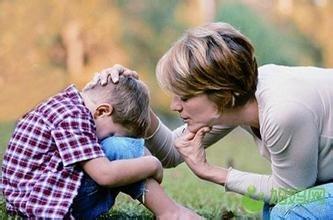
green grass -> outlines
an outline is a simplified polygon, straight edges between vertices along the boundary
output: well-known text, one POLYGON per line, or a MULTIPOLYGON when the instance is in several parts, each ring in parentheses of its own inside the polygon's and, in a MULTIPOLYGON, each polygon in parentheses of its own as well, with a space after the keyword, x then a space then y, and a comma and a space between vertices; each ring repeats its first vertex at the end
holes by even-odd
MULTIPOLYGON (((165 170, 164 177, 162 185, 169 196, 179 203, 194 210, 207 219, 220 219, 229 214, 228 210, 235 215, 234 219, 260 219, 260 213, 254 215, 248 213, 243 209, 241 201, 242 197, 230 192, 226 193, 223 187, 209 182, 203 181, 194 176, 186 166, 183 164, 176 168, 165 170)), ((240 170, 262 173, 269 173, 269 165, 264 159, 260 157, 257 149, 250 137, 239 130, 235 130, 221 141, 210 147, 207 151, 208 161, 214 164, 226 167, 229 161, 233 160, 233 167, 240 170)), ((134 201, 124 194, 119 194, 115 205, 109 213, 100 219, 154 219, 153 215, 145 207, 134 201)), ((0 151, 2 156, 13 128, 13 123, 0 123, 1 146, 0 151)), ((0 203, 0 217, 6 217, 3 199, 0 203)))
POLYGON ((10 138, 14 125, 14 123, 12 122, 0 122, 0 160, 2 161, 4 151, 6 148, 8 141, 10 138))

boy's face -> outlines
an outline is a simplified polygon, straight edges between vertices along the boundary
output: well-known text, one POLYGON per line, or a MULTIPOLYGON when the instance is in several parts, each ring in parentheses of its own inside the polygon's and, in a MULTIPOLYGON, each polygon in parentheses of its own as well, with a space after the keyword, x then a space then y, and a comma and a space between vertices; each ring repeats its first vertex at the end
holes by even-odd
POLYGON ((93 115, 96 126, 96 130, 97 136, 100 139, 107 138, 105 137, 112 136, 129 136, 129 132, 126 128, 119 124, 113 122, 112 117, 113 107, 109 104, 104 103, 99 105, 98 105, 93 115))

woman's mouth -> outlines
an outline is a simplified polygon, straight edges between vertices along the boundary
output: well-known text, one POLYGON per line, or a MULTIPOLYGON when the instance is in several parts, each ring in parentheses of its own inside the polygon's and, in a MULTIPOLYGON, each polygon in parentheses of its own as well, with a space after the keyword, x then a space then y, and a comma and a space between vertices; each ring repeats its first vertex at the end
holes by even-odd
POLYGON ((181 117, 181 118, 184 122, 188 122, 189 120, 189 118, 185 117, 181 117))

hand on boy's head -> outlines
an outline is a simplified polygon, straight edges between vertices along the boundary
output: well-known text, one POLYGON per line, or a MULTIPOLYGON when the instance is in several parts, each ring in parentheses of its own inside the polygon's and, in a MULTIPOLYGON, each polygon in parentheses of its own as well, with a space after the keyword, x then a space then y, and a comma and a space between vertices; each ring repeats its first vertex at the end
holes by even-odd
POLYGON ((123 75, 126 76, 130 76, 135 78, 138 79, 139 77, 137 72, 129 69, 119 64, 115 64, 113 67, 107 68, 99 72, 95 73, 94 77, 93 78, 85 87, 85 89, 92 88, 98 84, 99 83, 102 85, 106 85, 110 80, 110 78, 113 83, 118 83, 119 79, 119 76, 123 75))

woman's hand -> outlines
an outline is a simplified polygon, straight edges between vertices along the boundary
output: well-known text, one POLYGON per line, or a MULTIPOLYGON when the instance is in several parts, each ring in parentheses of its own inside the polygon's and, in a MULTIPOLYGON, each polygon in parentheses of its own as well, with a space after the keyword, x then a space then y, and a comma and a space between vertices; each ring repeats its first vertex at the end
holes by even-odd
POLYGON ((205 150, 202 145, 202 141, 205 134, 210 131, 210 127, 205 127, 200 129, 195 133, 187 131, 184 135, 180 137, 175 140, 175 144, 176 148, 181 155, 185 162, 194 173, 196 175, 200 178, 217 184, 224 185, 226 181, 228 173, 228 170, 222 167, 217 166, 208 164, 206 156, 205 150))
POLYGON ((186 163, 190 168, 197 176, 201 178, 205 173, 209 165, 207 163, 205 150, 202 145, 202 140, 205 134, 210 131, 210 127, 204 127, 200 129, 195 133, 193 133, 187 130, 184 135, 180 137, 175 140, 175 144, 176 148, 186 163))
POLYGON ((89 88, 93 88, 95 86, 99 83, 102 85, 106 85, 110 80, 110 78, 113 83, 117 83, 119 80, 119 76, 123 75, 126 76, 131 76, 137 79, 138 79, 138 73, 135 71, 129 69, 119 64, 115 64, 113 67, 107 68, 99 72, 95 73, 95 75, 91 81, 86 85, 85 89, 89 88))

